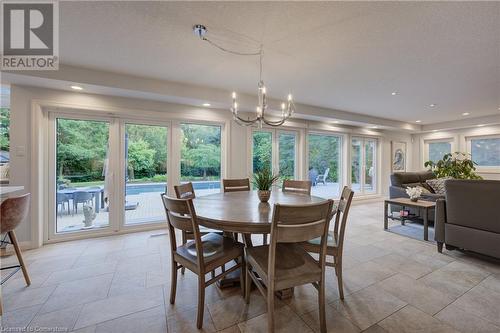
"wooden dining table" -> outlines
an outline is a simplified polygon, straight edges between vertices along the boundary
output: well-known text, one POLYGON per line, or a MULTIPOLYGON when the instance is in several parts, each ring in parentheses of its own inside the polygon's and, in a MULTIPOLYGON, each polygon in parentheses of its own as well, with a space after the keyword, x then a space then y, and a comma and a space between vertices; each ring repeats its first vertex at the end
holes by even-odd
MULTIPOLYGON (((237 192, 219 193, 198 197, 193 201, 199 224, 212 229, 222 230, 227 233, 235 233, 242 234, 246 246, 249 247, 253 246, 251 238, 251 234, 269 234, 271 231, 271 224, 274 204, 305 205, 325 201, 325 199, 320 197, 312 196, 306 194, 284 193, 280 190, 273 190, 268 203, 261 203, 259 199, 256 191, 245 191, 237 192)), ((239 281, 239 272, 236 271, 225 279, 221 280, 220 286, 231 285, 235 282, 239 281)), ((291 297, 293 291, 287 290, 278 294, 279 298, 286 298, 291 297)))

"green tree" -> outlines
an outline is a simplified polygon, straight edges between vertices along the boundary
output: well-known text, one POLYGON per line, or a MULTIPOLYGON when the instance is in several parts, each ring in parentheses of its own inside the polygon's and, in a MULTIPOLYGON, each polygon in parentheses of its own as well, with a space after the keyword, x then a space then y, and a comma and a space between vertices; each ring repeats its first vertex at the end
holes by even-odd
POLYGON ((150 148, 150 144, 143 139, 139 139, 136 141, 129 141, 128 146, 128 163, 129 175, 132 180, 137 176, 142 177, 150 177, 154 176, 155 172, 155 150, 150 148))
POLYGON ((340 138, 335 136, 316 134, 309 134, 308 138, 309 144, 308 146, 309 150, 309 167, 317 170, 319 174, 323 174, 328 167, 330 169, 327 180, 335 182, 338 182, 338 174, 340 158, 339 154, 340 150, 340 138))
POLYGON ((272 166, 272 135, 270 132, 260 131, 255 131, 253 134, 253 173, 264 171, 262 170, 271 170, 272 166))
POLYGON ((207 179, 207 170, 211 168, 220 168, 220 155, 221 157, 220 147, 213 144, 201 144, 194 148, 190 149, 186 152, 185 159, 185 163, 189 166, 194 166, 203 170, 203 179, 207 179))

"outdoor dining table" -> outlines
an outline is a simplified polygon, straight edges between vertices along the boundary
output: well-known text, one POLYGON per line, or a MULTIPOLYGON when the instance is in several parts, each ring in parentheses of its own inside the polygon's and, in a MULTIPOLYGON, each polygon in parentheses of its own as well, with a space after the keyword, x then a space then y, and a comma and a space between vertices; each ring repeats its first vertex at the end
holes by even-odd
MULTIPOLYGON (((275 203, 294 205, 299 205, 315 203, 324 201, 324 198, 304 194, 284 193, 279 190, 271 191, 271 195, 268 203, 261 203, 258 198, 257 191, 245 191, 237 192, 219 193, 198 197, 193 202, 195 208, 199 224, 212 229, 221 230, 228 233, 242 233, 246 247, 252 247, 251 234, 268 234, 271 230, 273 207, 275 203)), ((286 298, 291 296, 291 289, 281 293, 281 298, 286 298)), ((233 276, 226 278, 229 280, 235 280, 239 276, 239 272, 234 272, 233 276)), ((223 279, 220 285, 224 285, 223 279)))
POLYGON ((104 191, 103 187, 99 187, 95 186, 97 187, 92 187, 72 188, 68 188, 56 191, 58 192, 56 193, 64 194, 68 195, 71 199, 72 198, 75 192, 81 192, 79 191, 87 192, 93 194, 95 203, 95 212, 99 214, 100 208, 104 208, 104 200, 103 191, 104 191))

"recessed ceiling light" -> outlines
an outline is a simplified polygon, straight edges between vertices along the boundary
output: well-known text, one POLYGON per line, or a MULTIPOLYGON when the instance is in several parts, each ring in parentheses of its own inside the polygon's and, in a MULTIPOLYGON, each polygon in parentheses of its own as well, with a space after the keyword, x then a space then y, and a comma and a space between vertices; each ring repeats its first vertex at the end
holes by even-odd
POLYGON ((500 112, 500 107, 498 109, 500 112))
POLYGON ((421 120, 417 120, 414 122, 419 123, 421 122, 421 120))
POLYGON ((469 112, 465 112, 461 114, 463 115, 461 116, 467 116, 471 114, 469 112))
POLYGON ((372 126, 369 128, 376 129, 379 127, 377 126, 372 126))
POLYGON ((83 88, 81 86, 74 85, 70 86, 72 88, 70 89, 81 91, 79 90, 83 90, 83 88))
POLYGON ((481 127, 485 126, 485 124, 478 124, 477 127, 481 127))
POLYGON ((437 104, 431 104, 428 106, 433 107, 437 106, 435 105, 437 104))
POLYGON ((395 96, 399 94, 397 93, 399 92, 395 91, 390 94, 393 96, 395 96))
POLYGON ((439 130, 434 130, 431 132, 437 132, 439 130))
POLYGON ((333 121, 334 124, 338 124, 340 122, 338 121, 333 121))
POLYGON ((206 107, 210 107, 212 105, 209 103, 203 103, 202 106, 206 107))

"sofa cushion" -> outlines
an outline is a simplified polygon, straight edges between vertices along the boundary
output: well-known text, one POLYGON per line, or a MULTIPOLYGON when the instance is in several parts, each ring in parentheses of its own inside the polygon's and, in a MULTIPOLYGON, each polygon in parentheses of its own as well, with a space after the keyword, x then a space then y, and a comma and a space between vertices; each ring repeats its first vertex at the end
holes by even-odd
POLYGON ((446 181, 452 178, 449 177, 442 177, 444 178, 430 179, 426 180, 426 183, 432 188, 434 193, 442 195, 445 195, 445 181, 446 181))

